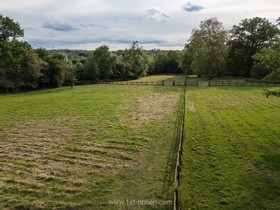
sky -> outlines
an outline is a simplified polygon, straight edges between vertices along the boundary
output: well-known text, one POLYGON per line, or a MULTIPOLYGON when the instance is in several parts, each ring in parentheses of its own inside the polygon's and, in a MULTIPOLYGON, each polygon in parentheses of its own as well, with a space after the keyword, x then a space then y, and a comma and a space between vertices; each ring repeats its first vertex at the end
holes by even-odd
POLYGON ((204 20, 211 17, 217 17, 226 29, 231 29, 233 25, 238 25, 242 19, 248 18, 259 17, 266 18, 273 23, 276 23, 276 19, 280 16, 280 0, 166 0, 0 0, 0 14, 7 16, 19 23, 24 30, 25 35, 23 39, 31 44, 34 48, 61 49, 78 49, 93 50, 102 45, 108 45, 111 50, 115 50, 128 48, 133 41, 138 41, 141 46, 145 49, 183 49, 185 44, 188 40, 194 28, 199 28, 199 23, 204 20))

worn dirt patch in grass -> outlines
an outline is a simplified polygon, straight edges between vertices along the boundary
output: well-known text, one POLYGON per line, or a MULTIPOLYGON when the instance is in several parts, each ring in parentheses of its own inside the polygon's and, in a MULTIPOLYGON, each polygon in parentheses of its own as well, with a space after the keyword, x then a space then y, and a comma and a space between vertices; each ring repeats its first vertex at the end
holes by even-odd
POLYGON ((1 146, 6 154, 11 153, 16 153, 24 150, 26 155, 34 152, 40 154, 49 152, 49 149, 53 151, 61 148, 61 143, 66 141, 71 138, 71 136, 73 133, 69 126, 72 122, 77 120, 74 118, 55 118, 51 119, 48 119, 32 121, 17 124, 10 128, 4 130, 0 135, 2 141, 1 146))
POLYGON ((5 130, 0 135, 1 142, 0 149, 1 149, 0 156, 3 168, 13 174, 22 175, 26 175, 28 178, 36 180, 44 179, 45 180, 52 179, 56 174, 61 175, 66 173, 70 173, 74 174, 83 172, 86 173, 85 168, 92 170, 96 170, 108 168, 118 169, 116 168, 128 167, 127 162, 120 164, 119 160, 131 160, 130 155, 123 151, 106 150, 106 145, 97 145, 83 140, 83 134, 75 134, 74 130, 71 127, 71 125, 80 123, 78 118, 72 118, 56 118, 32 121, 19 124, 5 130))
POLYGON ((195 113, 196 111, 196 109, 193 102, 189 101, 188 104, 188 108, 191 113, 195 113))
POLYGON ((11 128, 5 130, 0 136, 2 140, 0 158, 2 159, 1 164, 6 174, 5 178, 9 177, 18 180, 36 182, 55 180, 65 181, 60 178, 64 177, 69 174, 74 175, 84 167, 91 168, 99 168, 98 161, 94 155, 85 156, 76 152, 66 151, 67 145, 73 140, 74 132, 70 127, 71 124, 77 122, 78 118, 52 118, 26 122, 16 125, 11 128))
POLYGON ((64 147, 65 143, 70 140, 73 133, 72 129, 68 125, 77 120, 74 118, 53 118, 51 119, 38 120, 17 124, 10 128, 4 130, 0 137, 2 140, 0 157, 4 159, 3 165, 6 169, 6 172, 10 172, 15 175, 26 175, 28 177, 36 179, 46 172, 53 173, 54 169, 59 169, 58 164, 48 165, 51 156, 59 154, 61 149, 64 147), (36 170, 28 170, 34 167, 36 167, 36 170))
POLYGON ((43 202, 42 208, 47 208, 47 205, 56 206, 59 201, 62 194, 65 200, 80 199, 87 199, 88 191, 98 194, 98 187, 105 183, 104 181, 105 177, 111 177, 119 173, 120 169, 127 167, 131 167, 134 161, 130 157, 130 153, 120 150, 106 150, 103 145, 97 145, 92 142, 88 142, 83 139, 83 134, 77 134, 73 128, 76 124, 80 124, 80 118, 71 117, 69 118, 51 118, 15 124, 13 127, 7 128, 0 134, 1 143, 0 148, 0 194, 4 192, 6 199, 0 199, 0 203, 7 203, 8 206, 17 203, 30 208, 32 203, 32 199, 39 197, 38 201, 43 202), (45 197, 49 197, 46 201, 45 197))
POLYGON ((125 110, 129 113, 124 120, 131 124, 135 126, 144 126, 151 122, 155 121, 164 120, 168 120, 172 113, 176 112, 176 107, 178 103, 179 98, 179 94, 171 93, 152 93, 148 94, 144 95, 146 96, 141 96, 133 103, 126 107, 125 106, 125 110))

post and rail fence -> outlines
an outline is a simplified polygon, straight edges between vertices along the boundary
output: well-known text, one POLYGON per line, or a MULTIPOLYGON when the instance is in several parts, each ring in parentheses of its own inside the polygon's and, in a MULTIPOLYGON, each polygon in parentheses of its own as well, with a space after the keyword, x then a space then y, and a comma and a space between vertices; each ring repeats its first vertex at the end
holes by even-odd
POLYGON ((208 86, 236 86, 259 87, 273 87, 280 86, 280 83, 272 82, 254 81, 245 81, 241 82, 223 81, 208 81, 208 86))
POLYGON ((191 80, 179 81, 175 80, 169 81, 161 80, 163 81, 123 81, 105 82, 98 82, 98 84, 106 84, 123 85, 141 85, 146 86, 144 85, 157 86, 198 86, 198 80, 191 80))
POLYGON ((131 85, 152 86, 225 86, 246 87, 278 87, 280 86, 280 82, 273 82, 253 81, 209 81, 189 80, 182 81, 174 80, 169 81, 163 80, 161 81, 100 81, 96 83, 99 84, 103 84, 124 85, 131 85))

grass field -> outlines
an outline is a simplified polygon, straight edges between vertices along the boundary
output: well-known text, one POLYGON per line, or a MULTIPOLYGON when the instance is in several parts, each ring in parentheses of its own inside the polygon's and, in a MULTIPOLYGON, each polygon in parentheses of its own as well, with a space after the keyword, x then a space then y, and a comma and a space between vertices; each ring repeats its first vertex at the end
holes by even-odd
MULTIPOLYGON (((280 201, 280 98, 274 97, 266 98, 262 93, 263 88, 241 87, 188 87, 187 93, 186 128, 185 126, 186 135, 183 145, 182 168, 182 178, 180 184, 180 205, 181 209, 279 209, 280 201)), ((278 88, 269 88, 272 90, 278 88)))
MULTIPOLYGON (((179 132, 180 114, 182 87, 159 86, 97 85, 90 85, 71 88, 64 88, 0 95, 0 209, 172 209, 173 205, 127 205, 126 201, 166 201, 173 200, 173 179, 179 132)), ((185 138, 183 144, 182 169, 179 190, 180 209, 277 209, 280 205, 280 128, 280 98, 271 96, 267 99, 262 93, 264 88, 248 87, 200 87, 187 87, 185 138)), ((142 78, 138 81, 183 81, 183 76, 166 75, 142 78)), ((280 89, 268 87, 269 90, 280 89)))
POLYGON ((167 86, 172 84, 172 81, 184 83, 186 77, 183 75, 175 75, 172 74, 168 75, 156 75, 144 77, 140 78, 141 79, 134 80, 132 81, 141 82, 160 82, 164 80, 165 84, 166 86, 167 84, 167 86))
MULTIPOLYGON (((143 206, 139 205, 127 206, 109 204, 109 200, 172 200, 174 154, 177 147, 174 140, 177 134, 176 122, 178 113, 177 109, 182 91, 180 87, 173 87, 98 85, 89 85, 69 88, 35 91, 25 93, 0 95, 0 137, 1 141, 0 150, 0 209, 139 209, 151 209, 151 206, 143 206)), ((155 209, 166 208, 158 205, 155 209)))

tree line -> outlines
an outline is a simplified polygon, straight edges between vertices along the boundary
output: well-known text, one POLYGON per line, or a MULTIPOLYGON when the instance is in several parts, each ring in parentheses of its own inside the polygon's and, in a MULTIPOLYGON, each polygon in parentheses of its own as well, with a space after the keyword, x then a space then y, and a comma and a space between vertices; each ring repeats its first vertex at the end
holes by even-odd
POLYGON ((221 22, 216 18, 210 18, 201 22, 199 28, 193 30, 190 38, 187 42, 183 50, 171 50, 167 51, 159 50, 144 50, 142 46, 136 41, 132 43, 128 49, 116 51, 111 51, 108 46, 103 45, 92 51, 78 50, 48 50, 43 48, 33 49, 29 43, 20 40, 24 35, 24 31, 19 24, 9 17, 5 17, 0 14, 0 92, 7 92, 21 90, 44 88, 54 88, 67 84, 72 86, 78 83, 89 83, 107 80, 115 80, 136 79, 143 76, 154 74, 173 74, 180 73, 195 74, 199 76, 206 75, 210 78, 226 75, 251 77, 259 79, 274 80, 280 80, 280 45, 279 38, 280 32, 279 28, 280 22, 280 18, 275 25, 264 18, 255 18, 242 20, 239 25, 234 25, 231 30, 225 30, 221 22))
POLYGON ((280 23, 280 18, 273 24, 265 18, 255 17, 256 18, 242 20, 238 25, 234 25, 231 30, 225 30, 221 22, 219 22, 217 18, 210 18, 201 22, 199 28, 192 31, 192 35, 185 46, 182 64, 185 71, 189 73, 193 73, 199 75, 207 75, 209 79, 223 75, 239 76, 250 77, 258 79, 275 80, 280 80, 280 31, 279 27, 280 23))

